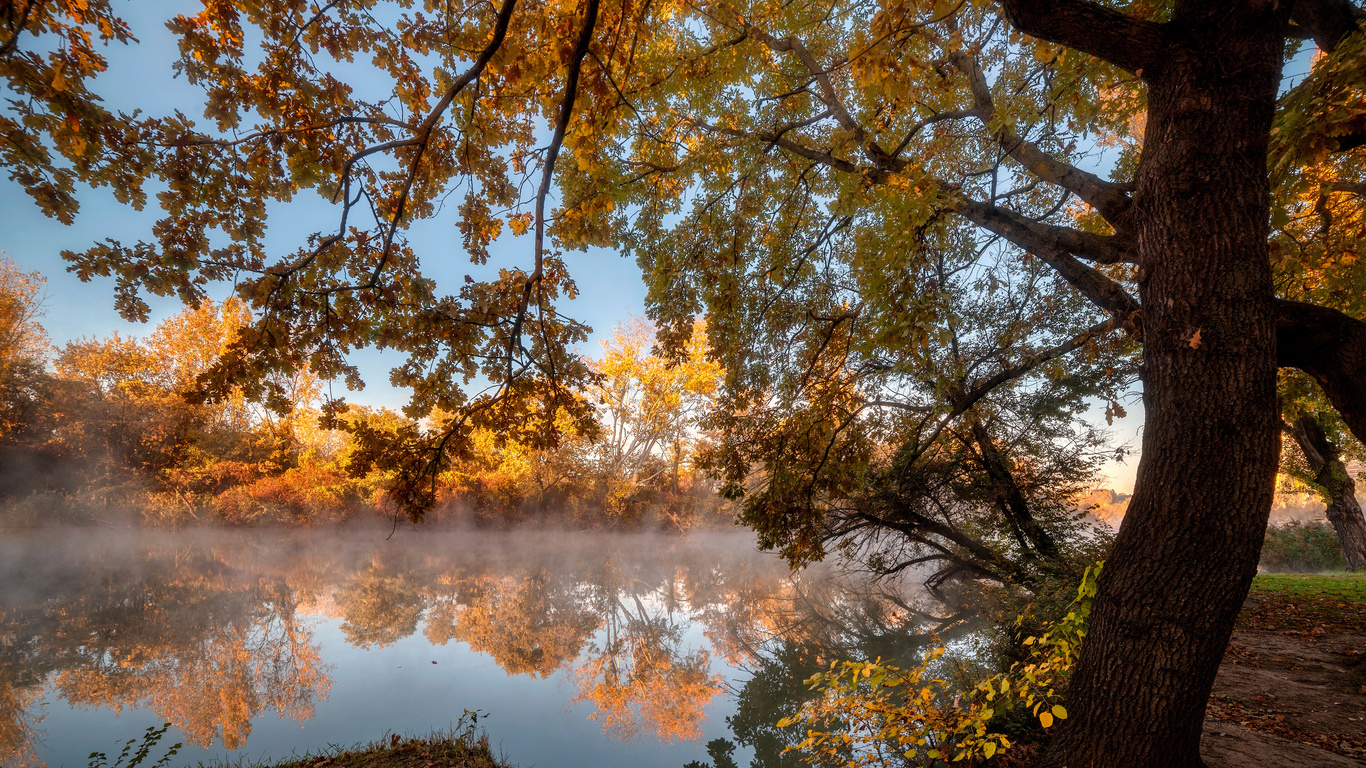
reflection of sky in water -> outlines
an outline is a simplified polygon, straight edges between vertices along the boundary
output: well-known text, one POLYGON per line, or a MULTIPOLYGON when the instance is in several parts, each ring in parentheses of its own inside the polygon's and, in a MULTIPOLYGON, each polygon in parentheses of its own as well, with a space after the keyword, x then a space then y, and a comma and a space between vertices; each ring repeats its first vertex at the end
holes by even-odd
MULTIPOLYGON (((492 744, 518 766, 680 766, 705 756, 705 742, 732 734, 726 719, 736 713, 736 692, 764 659, 735 651, 734 638, 763 638, 773 626, 792 623, 789 579, 784 564, 758 552, 744 533, 695 537, 451 534, 432 531, 386 543, 370 531, 329 539, 317 533, 172 537, 110 544, 84 533, 78 548, 54 537, 0 543, 0 586, 0 674, 23 686, 43 677, 40 756, 53 766, 85 766, 90 751, 118 752, 118 744, 173 716, 167 707, 199 719, 199 747, 173 728, 162 745, 185 741, 176 765, 223 758, 253 760, 378 739, 388 731, 420 735, 455 725, 466 709, 480 710, 492 744), (233 671, 246 670, 235 694, 184 701, 204 687, 184 682, 211 673, 225 691, 233 671), (75 679, 96 705, 76 707, 57 688, 75 679), (269 702, 272 674, 290 681, 302 694, 269 702), (250 730, 238 749, 226 750, 215 728, 250 730), (489 652, 472 651, 463 618, 488 622, 474 639, 489 652), (65 634, 66 639, 35 638, 55 651, 22 650, 35 632, 65 634), (44 669, 16 669, 18 658, 42 658, 44 669), (551 633, 560 639, 527 652, 527 636, 544 640, 551 633), (150 685, 159 704, 131 706, 150 685), (696 709, 677 704, 685 680, 696 709), (118 624, 125 615, 139 616, 140 629, 118 624), (131 683, 117 678, 126 666, 135 670, 131 683), (725 663, 726 643, 741 669, 725 663), (282 716, 301 697, 312 702, 282 716), (293 612, 274 603, 299 600, 293 612), (650 669, 673 670, 669 675, 650 677, 650 669), (93 660, 91 646, 111 655, 93 660), (546 656, 574 650, 565 661, 546 656), (603 685, 612 679, 639 685, 603 685), (714 674, 725 684, 711 690, 714 674)), ((867 602, 837 588, 820 593, 823 607, 867 602)), ((751 751, 743 747, 734 756, 745 766, 751 751)), ((757 720, 774 723, 779 717, 763 710, 757 720)))
MULTIPOLYGON (((569 704, 576 691, 570 672, 563 670, 547 679, 523 675, 507 676, 488 655, 472 653, 463 642, 433 647, 420 632, 382 648, 361 649, 345 643, 338 619, 324 619, 315 626, 315 641, 323 647, 323 659, 334 666, 332 687, 328 699, 318 704, 313 718, 302 723, 267 713, 255 717, 245 749, 183 747, 175 764, 222 758, 279 758, 332 744, 347 745, 379 738, 387 728, 400 733, 422 734, 454 725, 465 709, 478 709, 491 716, 482 720, 496 753, 501 750, 519 768, 566 766, 663 766, 675 768, 705 755, 699 744, 728 735, 724 719, 734 711, 733 702, 723 694, 706 706, 701 741, 664 744, 649 738, 630 743, 604 737, 601 726, 588 719, 594 708, 589 703, 569 704)), ((46 737, 44 757, 50 765, 84 768, 90 752, 97 749, 112 753, 115 743, 140 734, 146 726, 162 722, 149 708, 132 708, 113 718, 106 709, 74 709, 50 692, 46 698, 47 716, 39 725, 46 737)), ((725 675, 742 674, 713 657, 713 671, 725 675)), ((695 627, 686 639, 694 648, 706 642, 695 627)), ((163 746, 175 742, 170 733, 163 746)))

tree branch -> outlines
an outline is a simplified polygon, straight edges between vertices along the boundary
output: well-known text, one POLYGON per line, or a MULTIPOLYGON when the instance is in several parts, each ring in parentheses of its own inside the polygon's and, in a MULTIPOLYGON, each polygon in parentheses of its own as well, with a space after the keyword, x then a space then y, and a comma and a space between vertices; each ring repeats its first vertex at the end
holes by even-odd
POLYGON ((1121 316, 1138 313, 1140 305, 1118 282, 1076 259, 1074 255, 1082 255, 1103 263, 1116 263, 1133 261, 1123 240, 1030 221, 1012 212, 958 196, 951 204, 954 210, 969 220, 1025 249, 1051 266, 1066 280, 1097 306, 1121 316))
POLYGON ((1351 133, 1336 137, 1337 143, 1337 152, 1345 152, 1366 145, 1366 130, 1361 132, 1351 133))
POLYGON ((577 95, 583 60, 588 53, 599 12, 600 0, 588 0, 585 19, 569 63, 564 94, 555 128, 542 170, 542 177, 536 198, 534 256, 534 267, 524 286, 508 343, 507 387, 511 387, 514 350, 520 343, 521 330, 533 291, 539 286, 543 276, 545 221, 545 207, 551 188, 555 166, 572 114, 577 95))
POLYGON ((345 291, 360 290, 374 287, 387 264, 398 227, 404 214, 426 150, 437 124, 457 95, 467 86, 478 78, 504 41, 517 0, 504 0, 499 9, 490 41, 467 70, 454 81, 417 129, 417 134, 409 140, 390 144, 397 146, 412 145, 416 147, 385 234, 378 260, 366 282, 329 288, 319 292, 324 296, 345 291))
POLYGON ((1021 32, 1092 55, 1136 75, 1142 70, 1152 71, 1160 67, 1169 55, 1169 48, 1161 25, 1137 19, 1087 0, 1002 0, 1002 7, 1007 20, 1021 32))
POLYGON ((1091 326, 1076 336, 1063 343, 1027 356, 1014 365, 1005 368, 991 377, 975 384, 972 389, 961 396, 953 399, 953 416, 964 413, 998 386, 1023 376, 1044 363, 1067 355, 1081 348, 1091 341, 1122 326, 1127 317, 1117 316, 1091 326))
POLYGON ((864 173, 864 169, 855 163, 835 156, 827 152, 808 147, 786 138, 781 133, 770 131, 747 131, 708 124, 700 121, 688 120, 689 124, 694 125, 710 132, 747 140, 759 140, 782 148, 792 153, 833 169, 852 174, 864 173))
POLYGON ((1278 299, 1276 303, 1278 358, 1280 366, 1300 369, 1315 379, 1358 440, 1366 442, 1366 323, 1335 310, 1311 304, 1278 299))
MULTIPOLYGON (((1132 201, 1124 187, 1077 168, 1050 155, 1016 134, 1010 127, 1003 125, 995 129, 994 137, 1007 154, 1035 175, 1047 182, 1072 192, 1099 212, 1106 220, 1119 229, 1123 215, 1130 209, 1132 201)), ((960 50, 950 54, 949 58, 968 80, 974 103, 973 111, 990 131, 995 117, 994 103, 989 85, 974 55, 960 50)))
POLYGON ((833 85, 828 73, 814 58, 801 42, 793 36, 778 39, 747 22, 742 22, 748 35, 762 42, 774 52, 790 52, 795 54, 820 88, 820 100, 831 109, 842 128, 852 133, 859 144, 863 146, 866 135, 864 128, 855 120, 844 105, 833 85))
MULTIPOLYGON (((940 191, 948 197, 950 208, 974 223, 1029 251, 1049 265, 1097 306, 1119 315, 1128 316, 1137 313, 1140 305, 1118 283, 1078 260, 1077 255, 1099 263, 1134 263, 1133 250, 1127 237, 1098 235, 1032 221, 1010 211, 966 198, 955 188, 942 181, 934 181, 940 191)), ((904 168, 905 161, 887 155, 881 168, 870 168, 793 141, 776 132, 742 130, 712 125, 698 121, 688 121, 704 130, 741 139, 764 141, 835 170, 863 175, 874 183, 881 183, 890 172, 904 168)))
POLYGON ((1345 36, 1361 30, 1358 11, 1350 0, 1295 0, 1291 10, 1291 19, 1300 27, 1309 32, 1318 48, 1325 53, 1331 53, 1345 36))

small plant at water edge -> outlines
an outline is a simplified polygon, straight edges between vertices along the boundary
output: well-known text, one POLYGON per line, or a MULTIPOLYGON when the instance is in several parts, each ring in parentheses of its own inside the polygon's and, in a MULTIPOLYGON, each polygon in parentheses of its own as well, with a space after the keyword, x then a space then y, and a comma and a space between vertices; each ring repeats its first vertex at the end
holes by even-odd
POLYGON ((922 663, 906 670, 879 662, 840 661, 806 681, 822 695, 779 723, 780 728, 803 722, 808 726, 807 739, 797 746, 809 763, 857 768, 864 766, 921 766, 925 768, 953 763, 976 764, 1012 747, 1012 740, 993 726, 1008 714, 1023 714, 1046 730, 1067 716, 1061 694, 1086 634, 1100 563, 1086 571, 1070 611, 1040 634, 1024 639, 1030 657, 962 692, 934 672, 946 650, 941 644, 929 648, 922 663))
MULTIPOLYGON (((167 722, 160 727, 148 727, 141 739, 129 739, 124 745, 114 763, 110 764, 106 752, 92 752, 89 756, 88 768, 134 768, 143 764, 151 755, 152 751, 169 730, 171 723, 167 722)), ((165 768, 183 745, 177 741, 162 757, 152 764, 152 768, 165 768)))

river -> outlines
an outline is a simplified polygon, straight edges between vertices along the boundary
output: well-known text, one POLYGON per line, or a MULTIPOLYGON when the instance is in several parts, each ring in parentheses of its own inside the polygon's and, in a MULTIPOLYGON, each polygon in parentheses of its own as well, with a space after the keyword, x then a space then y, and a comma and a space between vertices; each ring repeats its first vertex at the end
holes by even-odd
POLYGON ((906 583, 871 582, 820 565, 793 574, 776 556, 756 551, 752 536, 742 532, 676 535, 466 531, 403 526, 397 530, 144 532, 84 529, 4 533, 0 545, 0 760, 6 765, 86 766, 91 751, 111 752, 152 725, 172 723, 163 744, 184 743, 174 764, 283 758, 329 747, 449 728, 475 710, 494 747, 519 767, 675 768, 706 759, 706 742, 730 738, 740 765, 789 766, 796 755, 780 753, 799 736, 772 726, 802 699, 804 678, 835 657, 916 659, 926 629, 944 610, 906 583))

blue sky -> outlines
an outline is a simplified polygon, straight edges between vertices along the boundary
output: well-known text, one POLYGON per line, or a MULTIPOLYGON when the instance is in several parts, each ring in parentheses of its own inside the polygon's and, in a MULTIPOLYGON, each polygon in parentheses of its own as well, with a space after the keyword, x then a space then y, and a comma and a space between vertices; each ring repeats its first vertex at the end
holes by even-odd
MULTIPOLYGON (((143 336, 155 323, 183 309, 178 300, 149 297, 153 315, 149 325, 125 322, 113 308, 113 281, 99 279, 85 284, 67 272, 62 250, 82 251, 108 237, 128 244, 147 238, 158 213, 154 199, 142 213, 120 204, 105 190, 84 190, 80 195, 81 211, 71 227, 44 216, 16 184, 0 180, 0 210, 12 212, 0 233, 0 250, 26 271, 39 270, 47 280, 46 315, 41 319, 55 345, 86 336, 106 336, 113 332, 143 336)), ((202 102, 200 90, 173 76, 175 41, 163 22, 177 13, 193 12, 197 4, 178 0, 139 0, 119 8, 141 42, 136 46, 107 48, 111 68, 100 77, 96 88, 111 109, 165 115, 178 107, 197 120, 202 116, 191 106, 202 102)), ((645 288, 635 261, 604 248, 566 255, 580 292, 576 300, 562 303, 562 311, 594 328, 594 335, 581 351, 586 354, 599 354, 598 340, 610 335, 614 325, 644 311, 645 288)), ((429 276, 437 280, 440 292, 456 293, 466 273, 478 275, 501 266, 531 267, 531 237, 503 237, 495 246, 489 267, 472 266, 460 245, 452 210, 435 219, 418 223, 408 234, 429 276)), ((283 255, 294 251, 312 231, 335 228, 335 211, 310 192, 297 202, 273 211, 268 239, 283 255)), ((399 359, 368 350, 355 357, 366 377, 366 390, 348 399, 397 408, 407 402, 405 393, 388 385, 388 369, 399 359)), ((231 292, 226 283, 212 291, 221 300, 231 292)))
MULTIPOLYGON (((140 213, 118 203, 104 190, 86 190, 80 194, 81 211, 72 227, 43 216, 21 189, 6 179, 0 181, 0 210, 11 212, 0 234, 0 250, 25 270, 39 270, 47 280, 46 313, 42 321, 53 343, 59 346, 77 338, 112 334, 145 335, 155 323, 181 310, 179 300, 148 297, 153 312, 150 325, 126 322, 113 309, 113 281, 100 279, 84 284, 68 272, 60 254, 63 250, 81 251, 108 237, 128 244, 147 238, 159 211, 154 203, 140 213)), ((165 115, 179 107, 197 121, 202 116, 190 106, 201 103, 202 93, 172 74, 176 43, 163 22, 177 13, 191 12, 198 4, 179 0, 139 0, 120 9, 141 42, 136 46, 107 48, 111 68, 100 77, 97 88, 111 109, 165 115)), ((615 325, 644 312, 645 287, 635 261, 604 248, 567 254, 566 259, 580 292, 576 300, 562 303, 562 312, 593 327, 594 335, 579 351, 595 356, 615 325)), ((500 266, 531 266, 531 238, 504 236, 493 248, 493 258, 487 267, 472 266, 460 245, 452 209, 436 218, 418 223, 407 233, 428 275, 438 281, 438 292, 456 293, 465 273, 480 274, 500 266)), ((296 249, 312 231, 335 227, 335 212, 312 193, 272 215, 268 241, 284 255, 296 249)), ((368 384, 363 392, 348 394, 348 400, 399 409, 408 396, 388 383, 388 369, 400 361, 396 354, 367 350, 353 357, 368 384)), ((1128 417, 1116 420, 1112 429, 1118 439, 1137 451, 1143 409, 1136 399, 1127 405, 1128 417)), ((1105 470, 1115 488, 1125 491, 1132 489, 1136 455, 1123 464, 1110 462, 1105 470)), ((224 283, 212 292, 217 299, 227 297, 231 288, 224 283)), ((1095 420, 1102 420, 1103 404, 1092 413, 1095 420)))

